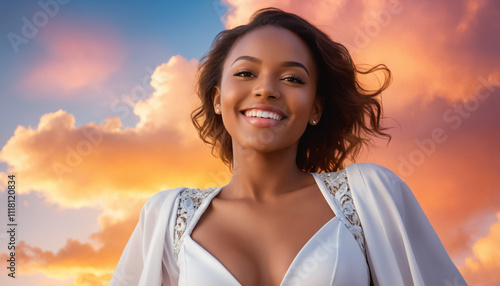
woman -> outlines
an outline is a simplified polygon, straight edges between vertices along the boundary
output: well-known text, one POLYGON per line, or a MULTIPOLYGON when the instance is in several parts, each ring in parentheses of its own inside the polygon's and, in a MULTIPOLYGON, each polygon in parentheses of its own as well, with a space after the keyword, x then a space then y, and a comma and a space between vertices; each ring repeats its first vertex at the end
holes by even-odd
POLYGON ((381 88, 373 92, 363 89, 357 79, 359 73, 345 48, 300 17, 273 8, 256 11, 249 24, 221 32, 214 41, 210 51, 202 60, 199 71, 198 90, 202 104, 192 115, 193 122, 201 137, 233 171, 232 179, 226 186, 205 190, 181 188, 161 192, 149 200, 142 210, 140 220, 123 253, 110 285, 452 285, 466 285, 408 187, 391 171, 374 164, 352 164, 345 167, 345 159, 354 157, 370 135, 388 136, 380 125, 381 107, 376 98, 389 84, 391 72, 382 64, 364 73, 383 71, 388 75, 381 88))

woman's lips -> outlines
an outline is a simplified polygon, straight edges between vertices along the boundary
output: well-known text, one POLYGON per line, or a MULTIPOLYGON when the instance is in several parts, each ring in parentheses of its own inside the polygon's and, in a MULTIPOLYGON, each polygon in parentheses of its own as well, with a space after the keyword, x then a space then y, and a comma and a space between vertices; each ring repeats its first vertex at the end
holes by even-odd
MULTIPOLYGON (((280 117, 282 118, 286 118, 287 116, 284 111, 280 108, 276 106, 264 104, 254 104, 249 106, 248 106, 240 110, 240 112, 244 113, 256 111, 266 112, 270 112, 276 114, 280 117)), ((249 117, 255 117, 255 115, 251 115, 245 114, 249 117)))
POLYGON ((275 112, 266 110, 256 109, 249 109, 245 111, 243 111, 243 114, 248 117, 253 117, 268 118, 276 120, 280 120, 284 117, 279 113, 275 112))
POLYGON ((241 112, 246 121, 251 124, 258 127, 270 127, 275 126, 282 123, 282 121, 286 120, 286 117, 276 113, 265 110, 255 109, 250 109, 241 112), (264 118, 266 117, 272 117, 270 118, 264 118))

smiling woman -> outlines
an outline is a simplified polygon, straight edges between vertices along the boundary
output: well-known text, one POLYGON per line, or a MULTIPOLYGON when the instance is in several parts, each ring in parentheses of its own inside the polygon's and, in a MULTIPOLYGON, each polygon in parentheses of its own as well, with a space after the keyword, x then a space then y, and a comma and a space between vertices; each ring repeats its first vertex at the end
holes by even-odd
MULTIPOLYGON (((279 149, 288 149, 286 145, 295 145, 289 152, 296 154, 296 145, 306 128, 309 121, 319 121, 321 110, 320 98, 316 96, 316 87, 317 75, 315 62, 306 44, 297 36, 289 30, 273 26, 263 26, 248 33, 234 44, 225 61, 220 85, 214 87, 215 94, 213 98, 215 109, 219 108, 225 130, 231 135, 231 148, 240 150, 244 148, 270 152, 279 149), (266 142, 262 142, 260 132, 266 132, 270 127, 274 127, 266 138, 266 142), (263 118, 265 113, 266 117, 279 117, 279 121, 272 118, 263 118)), ((241 160, 235 160, 234 163, 241 163, 241 160)))
POLYGON ((391 171, 375 164, 344 164, 347 158, 354 159, 361 146, 370 141, 370 135, 388 136, 380 125, 382 109, 377 97, 389 84, 391 72, 382 64, 362 73, 356 68, 347 50, 301 17, 273 8, 256 11, 249 23, 220 33, 201 62, 198 77, 198 91, 202 104, 191 116, 202 140, 210 145, 234 173, 228 185, 210 189, 177 188, 159 193, 149 200, 142 210, 140 220, 123 253, 110 285, 444 285, 448 283, 465 284, 409 188, 391 171), (364 90, 356 77, 367 73, 385 71, 387 76, 382 86, 374 91, 364 90))
MULTIPOLYGON (((202 106, 193 113, 193 122, 200 132, 200 137, 218 151, 222 160, 230 166, 234 163, 231 138, 222 123, 222 119, 213 112, 214 100, 213 96, 227 72, 243 72, 237 76, 256 77, 251 66, 239 68, 238 64, 259 65, 262 69, 262 59, 251 56, 254 48, 266 49, 268 57, 273 57, 271 47, 280 55, 286 51, 293 54, 293 58, 284 60, 280 65, 282 73, 288 67, 288 74, 282 74, 280 80, 301 85, 301 89, 314 89, 315 100, 320 101, 323 111, 320 118, 314 119, 316 127, 309 126, 301 137, 296 156, 298 167, 306 171, 334 171, 344 167, 344 161, 349 157, 354 158, 363 144, 370 142, 369 135, 389 136, 380 125, 381 107, 376 98, 390 83, 390 71, 383 65, 376 66, 367 71, 359 71, 354 64, 346 48, 342 45, 333 41, 324 33, 303 19, 293 14, 267 11, 267 13, 256 13, 249 24, 240 26, 230 30, 222 31, 213 42, 210 52, 202 60, 199 76, 198 92, 202 101, 202 106), (365 90, 357 80, 357 75, 374 73, 379 71, 385 73, 386 78, 381 88, 374 91, 365 90), (283 34, 279 39, 287 38, 287 43, 271 37, 256 42, 247 38, 254 37, 251 32, 269 25, 282 31, 273 34, 283 34), (235 55, 235 49, 251 51, 230 59, 230 54, 235 55), (306 73, 301 75, 296 72, 306 73)), ((264 130, 259 133, 263 145, 271 132, 264 130)))

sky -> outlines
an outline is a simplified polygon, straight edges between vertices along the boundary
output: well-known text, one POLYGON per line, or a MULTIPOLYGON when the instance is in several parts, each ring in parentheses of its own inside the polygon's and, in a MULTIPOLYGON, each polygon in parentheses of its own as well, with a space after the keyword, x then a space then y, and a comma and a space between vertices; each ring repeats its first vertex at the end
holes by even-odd
POLYGON ((403 0, 251 1, 247 0, 197 1, 109 1, 42 0, 38 1, 1 1, 0 8, 0 209, 0 285, 107 285, 123 249, 138 219, 139 211, 146 200, 157 192, 181 186, 204 188, 224 185, 231 177, 230 171, 200 142, 188 115, 198 102, 194 88, 195 73, 200 59, 218 32, 248 22, 249 16, 259 8, 273 6, 302 16, 347 47, 358 65, 386 64, 393 73, 393 83, 382 96, 385 115, 384 124, 391 128, 392 142, 375 141, 375 146, 362 152, 355 162, 372 162, 390 168, 410 186, 454 262, 470 285, 500 285, 500 149, 500 26, 500 3, 494 0, 420 1, 403 0), (7 267, 9 235, 7 221, 9 175, 14 175, 16 195, 16 279, 9 278, 7 267))

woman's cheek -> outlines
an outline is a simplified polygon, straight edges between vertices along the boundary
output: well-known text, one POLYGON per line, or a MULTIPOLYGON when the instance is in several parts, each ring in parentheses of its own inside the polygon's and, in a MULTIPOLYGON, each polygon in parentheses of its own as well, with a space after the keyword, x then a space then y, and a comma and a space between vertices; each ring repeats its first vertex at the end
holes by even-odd
POLYGON ((226 84, 222 87, 221 91, 221 95, 223 102, 224 100, 229 104, 235 105, 239 102, 238 101, 243 99, 247 96, 251 94, 251 90, 252 90, 248 83, 246 83, 241 81, 231 80, 226 82, 226 84))

